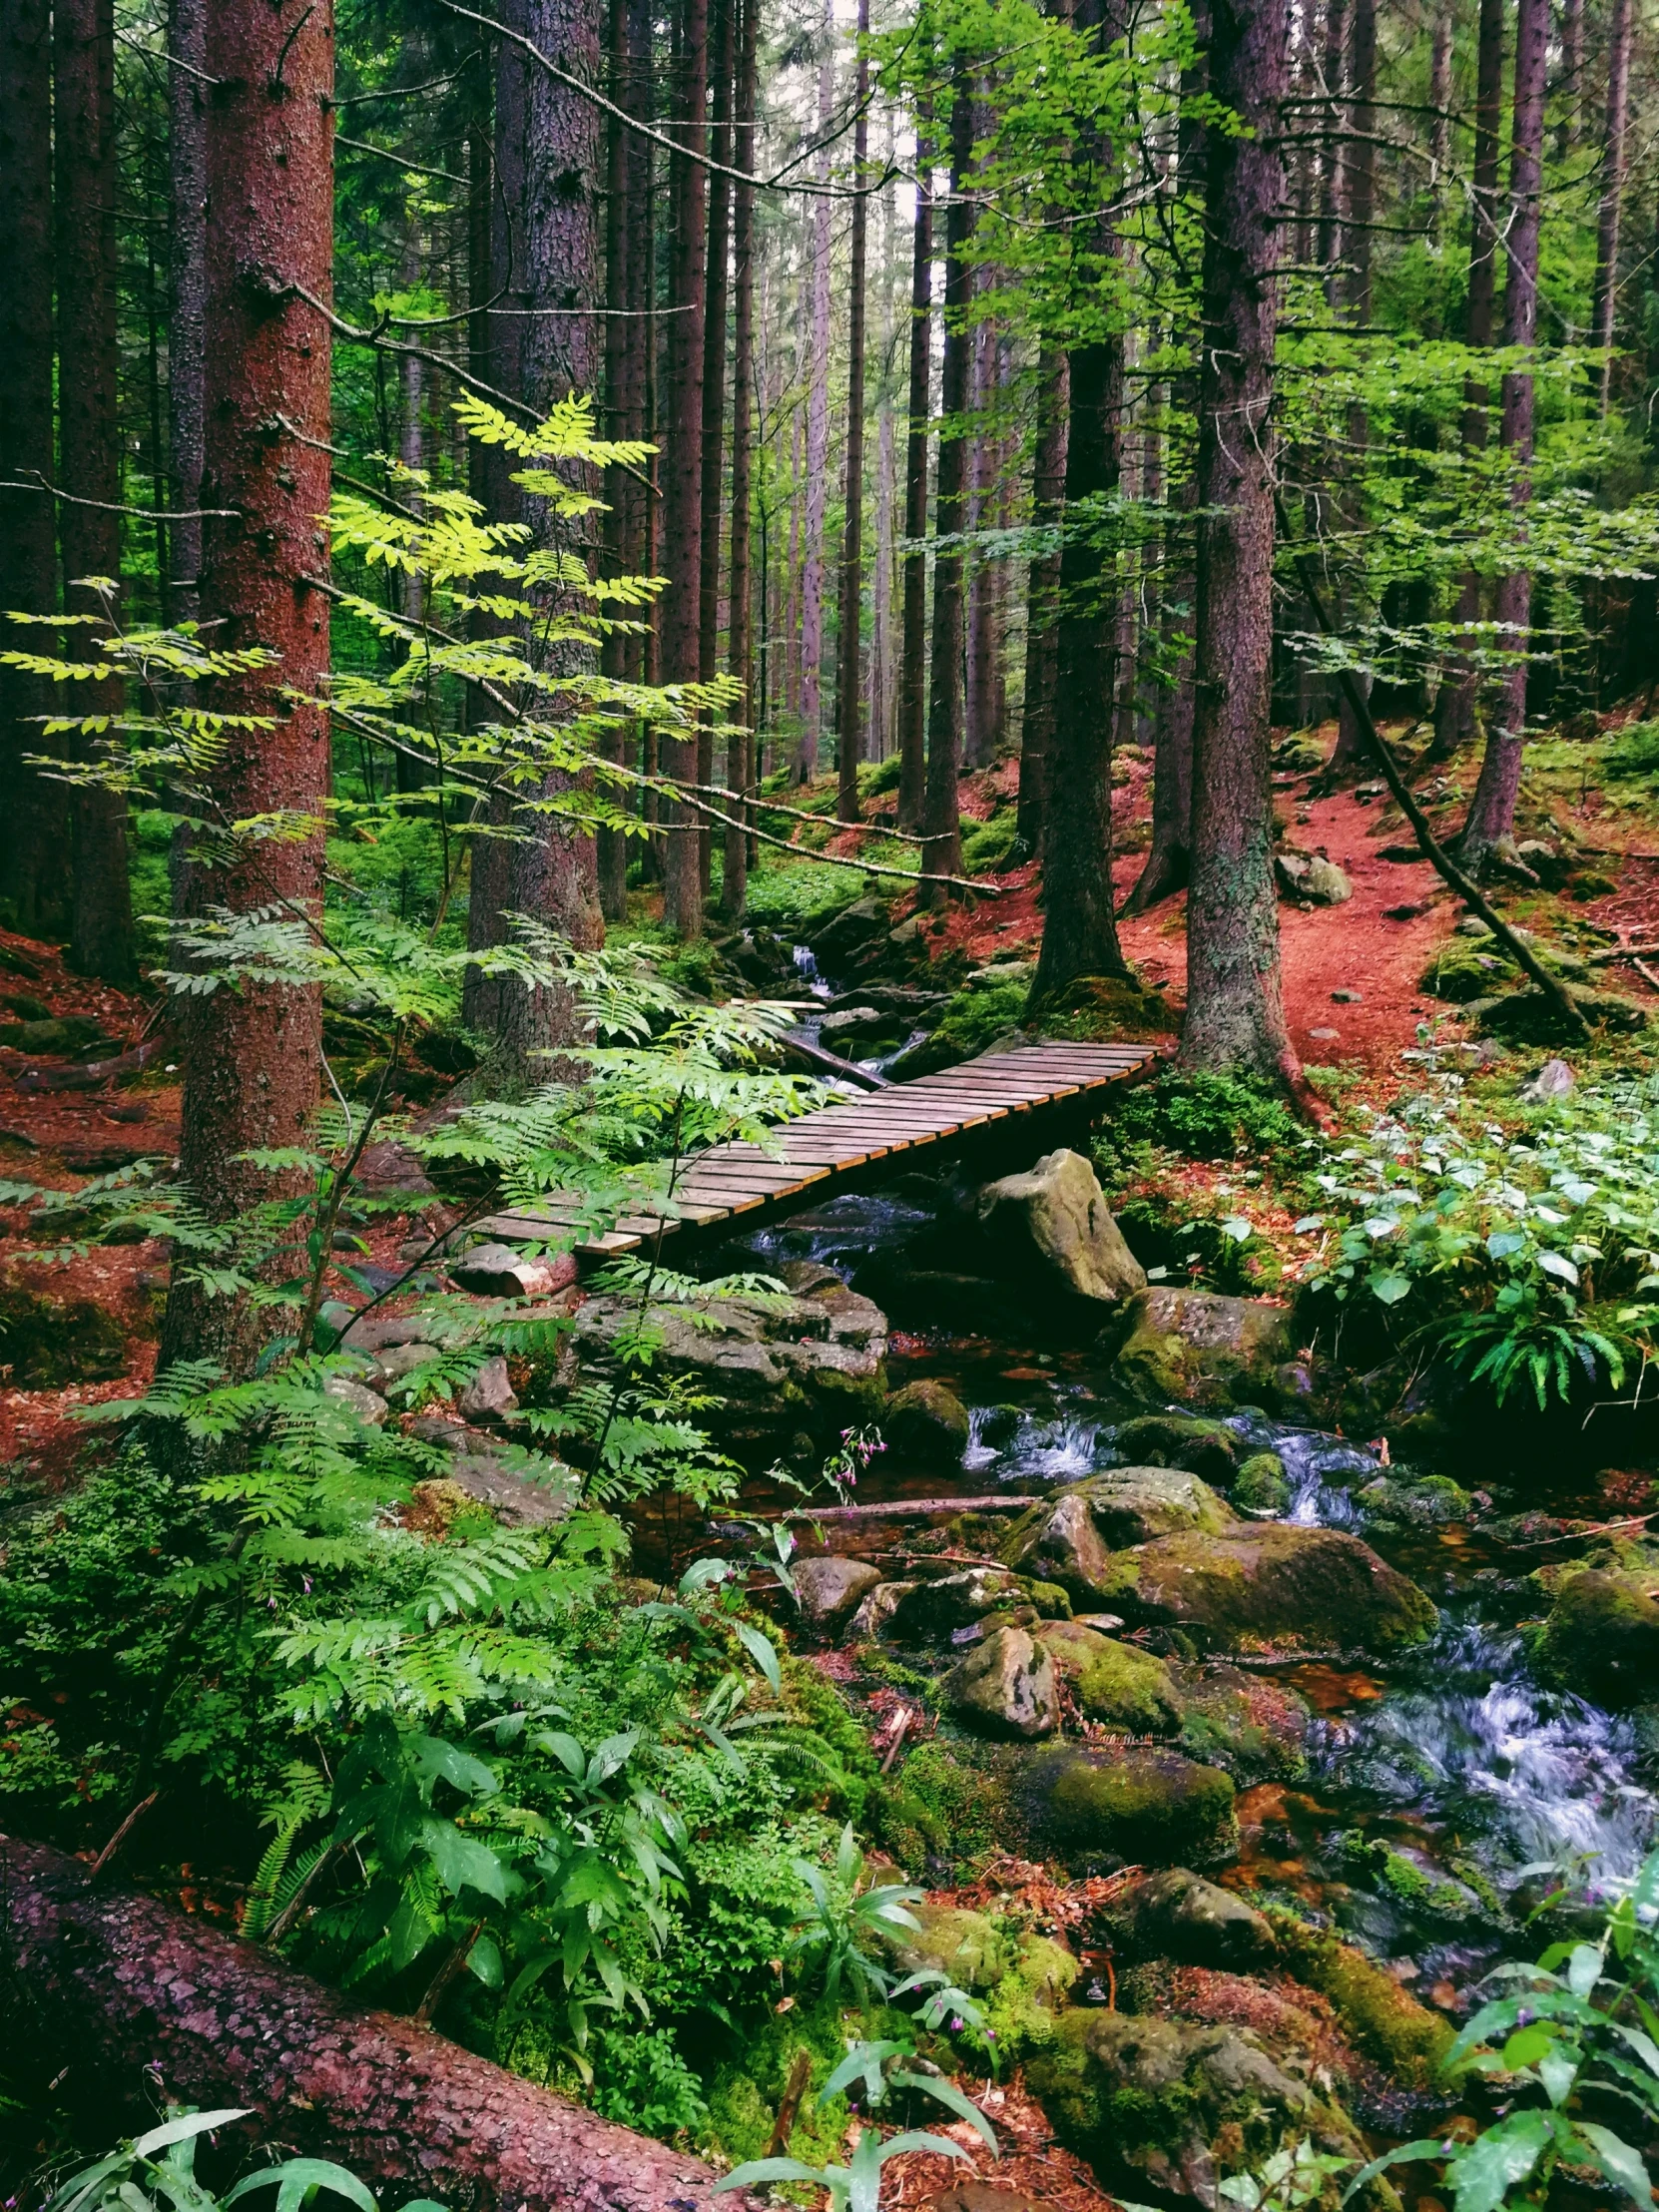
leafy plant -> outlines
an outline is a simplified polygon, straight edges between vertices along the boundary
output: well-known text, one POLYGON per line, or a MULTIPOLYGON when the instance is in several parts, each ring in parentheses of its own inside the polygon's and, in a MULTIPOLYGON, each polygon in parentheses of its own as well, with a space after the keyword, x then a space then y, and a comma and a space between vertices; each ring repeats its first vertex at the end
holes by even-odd
MULTIPOLYGON (((376 2212, 375 2199, 358 2178, 334 2162, 302 2156, 252 2171, 221 2196, 202 2181, 195 2172, 196 2151, 204 2135, 252 2116, 251 2107, 185 2112, 174 2108, 165 2122, 73 2174, 50 2198, 45 2212, 217 2212, 270 2187, 276 2190, 276 2212, 300 2212, 321 2196, 338 2198, 358 2212, 376 2212)), ((401 2212, 445 2212, 431 2200, 416 2199, 403 2206, 401 2212)))
POLYGON ((792 1954, 812 1953, 823 1969, 825 1993, 833 2001, 845 1981, 851 1985, 862 2005, 889 1993, 893 1978, 865 1946, 887 1931, 918 1931, 920 1925, 906 1907, 925 1898, 925 1891, 898 1883, 862 1888, 865 1859, 849 1822, 841 1834, 831 1871, 827 1871, 804 1859, 796 1862, 796 1871, 812 1896, 813 1910, 790 1936, 789 1949, 792 1954))

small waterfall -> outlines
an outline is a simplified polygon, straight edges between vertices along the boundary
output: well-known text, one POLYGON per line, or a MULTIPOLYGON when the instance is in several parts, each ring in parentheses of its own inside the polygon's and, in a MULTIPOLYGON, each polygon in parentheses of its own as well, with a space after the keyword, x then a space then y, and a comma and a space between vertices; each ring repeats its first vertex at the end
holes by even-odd
POLYGON ((1042 1422, 1024 1415, 1001 1458, 997 1473, 1004 1482, 1028 1479, 1050 1482, 1082 1479, 1094 1471, 1100 1424, 1098 1420, 1074 1417, 1042 1422))
POLYGON ((1351 1493, 1382 1471, 1382 1462, 1374 1451, 1319 1430, 1285 1427, 1254 1411, 1230 1417, 1227 1424, 1240 1434, 1251 1451, 1274 1451, 1283 1461, 1292 1496, 1281 1518, 1294 1524, 1358 1530, 1365 1525, 1365 1514, 1351 1493))

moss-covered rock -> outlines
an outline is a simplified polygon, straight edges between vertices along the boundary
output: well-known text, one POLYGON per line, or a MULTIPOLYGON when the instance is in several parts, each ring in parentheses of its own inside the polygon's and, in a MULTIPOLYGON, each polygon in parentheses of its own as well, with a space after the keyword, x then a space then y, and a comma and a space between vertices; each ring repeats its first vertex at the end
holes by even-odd
POLYGON ((1587 1566, 1562 1572, 1555 1582, 1554 1601, 1537 1646, 1537 1663, 1551 1679, 1597 1702, 1625 1708, 1652 1699, 1659 1676, 1659 1558, 1652 1563, 1587 1566))
POLYGON ((903 1975, 931 1968, 944 1972, 955 1985, 971 1992, 986 1989, 1013 1965, 1015 1946, 991 1916, 966 1909, 920 1902, 906 1909, 918 1925, 914 1931, 897 1929, 885 1931, 881 1938, 903 1975))
POLYGON ((1021 1572, 1040 1574, 1068 1592, 1073 1601, 1093 1601, 1105 1586, 1110 1570, 1110 1550, 1095 1524, 1087 1496, 1077 1488, 1030 1509, 1013 1523, 999 1545, 1001 1556, 1021 1572))
POLYGON ((1328 1933, 1314 1929, 1283 1908, 1270 1908, 1267 1915, 1289 1973, 1294 1979, 1326 1996, 1355 2046, 1385 2069, 1396 2082, 1423 2089, 1430 2086, 1453 2038, 1454 2028, 1440 2015, 1424 2007, 1364 1952, 1328 1933))
POLYGON ((1261 1451, 1248 1456, 1240 1465, 1231 1500, 1239 1509, 1260 1513, 1282 1513, 1290 1502, 1291 1490, 1282 1457, 1271 1451, 1261 1451))
POLYGON ((995 1630, 947 1675, 941 1689, 946 1703, 968 1726, 998 1735, 1031 1739, 1054 1732, 1059 1716, 1054 1663, 1047 1650, 1022 1628, 1006 1627, 995 1630))
POLYGON ((0 1289, 0 1376, 8 1375, 13 1386, 36 1389, 57 1389, 72 1383, 116 1380, 126 1372, 126 1348, 122 1330, 113 1316, 92 1301, 63 1302, 19 1287, 0 1289))
POLYGON ((1156 1403, 1176 1402, 1204 1407, 1246 1402, 1273 1406, 1287 1394, 1279 1371, 1293 1361, 1287 1310, 1265 1302, 1157 1285, 1137 1296, 1128 1309, 1127 1329, 1117 1354, 1118 1379, 1136 1395, 1156 1403))
POLYGON ((1225 1502, 1199 1478, 1177 1467, 1120 1467, 1068 1486, 1051 1499, 1030 1509, 1013 1523, 999 1546, 1000 1556, 1022 1573, 1043 1575, 1063 1588, 1074 1602, 1100 1599, 1112 1583, 1112 1552, 1176 1530, 1223 1530, 1233 1519, 1225 1502))
POLYGON ((1275 1958, 1279 1947, 1269 1921, 1241 1898, 1183 1867, 1154 1874, 1133 1885, 1110 1909, 1109 1917, 1116 1940, 1131 1957, 1159 1957, 1211 1967, 1247 1968, 1275 1958))
POLYGON ((880 1571, 865 1561, 831 1554, 798 1561, 793 1570, 796 1598, 804 1622, 824 1635, 832 1634, 848 1621, 864 1598, 881 1582, 880 1571))
POLYGON ((971 1435, 968 1410, 946 1384, 934 1379, 922 1379, 905 1385, 887 1398, 879 1420, 883 1436, 891 1448, 908 1458, 930 1464, 955 1465, 971 1435))
POLYGON ((1433 1630, 1437 1615, 1427 1595, 1358 1538, 1344 1531, 1268 1521, 1237 1524, 1219 1533, 1172 1534, 1114 1556, 1101 1596, 1110 1607, 1135 1622, 1171 1624, 1193 1631, 1212 1649, 1357 1648, 1381 1652, 1419 1642, 1433 1630))
POLYGON ((1474 1507, 1470 1494, 1448 1477, 1385 1475, 1366 1484, 1357 1494, 1371 1516, 1417 1526, 1439 1526, 1468 1519, 1474 1507))
POLYGON ((1045 1156, 1028 1172, 990 1182, 979 1192, 975 1208, 982 1231, 1002 1269, 1056 1294, 1108 1306, 1121 1304, 1146 1287, 1145 1271, 1128 1247, 1110 1211, 1091 1163, 1080 1154, 1062 1148, 1045 1156))
POLYGON ((1021 1938, 1013 1963, 996 1982, 983 2005, 987 2026, 996 2038, 996 2048, 1004 2064, 1016 2063, 1053 2040, 1069 1993, 1081 1970, 1078 1960, 1061 1942, 1031 1932, 1021 1938))
POLYGON ((912 1873, 921 1873, 929 1858, 969 1867, 997 1851, 1012 1849, 1024 1833, 1024 1814, 1009 1781, 1006 1747, 968 1743, 940 1736, 923 1743, 904 1759, 878 1802, 874 1824, 881 1843, 912 1873))
POLYGON ((890 1632, 895 1642, 912 1643, 942 1640, 1000 1608, 1017 1605, 1024 1591, 1015 1575, 996 1568, 976 1567, 933 1580, 916 1582, 898 1602, 891 1615, 890 1632))
POLYGON ((1118 1425, 1112 1433, 1113 1444, 1129 1463, 1183 1468, 1214 1484, 1228 1485, 1239 1465, 1240 1445, 1238 1435, 1221 1420, 1180 1413, 1156 1413, 1138 1416, 1118 1425))
POLYGON ((1034 1830, 1070 1856, 1105 1856, 1136 1864, 1212 1863, 1237 1847, 1234 1785, 1228 1775, 1157 1746, 1115 1745, 1098 1748, 1068 1746, 1038 1755, 1027 1769, 1024 1786, 1034 1830))
POLYGON ((1368 2151, 1352 2122, 1248 2029, 1102 2009, 1067 2014, 1050 2046, 1032 2056, 1026 2078, 1063 2142, 1088 2159, 1107 2182, 1147 2181, 1165 2193, 1216 2206, 1220 2181, 1231 2172, 1255 2169, 1288 2139, 1311 2138, 1324 2150, 1361 2161, 1368 2151))
POLYGON ((1213 1661, 1205 1666, 1174 1665, 1170 1671, 1180 1710, 1179 1745, 1190 1757, 1223 1767, 1241 1783, 1299 1780, 1307 1773, 1307 1739, 1312 1716, 1306 1701, 1286 1686, 1262 1675, 1213 1661))
POLYGON ((1037 1633, 1059 1671, 1072 1686, 1079 1706, 1088 1716, 1135 1734, 1168 1735, 1181 1725, 1182 1709, 1169 1669, 1162 1659, 1075 1622, 1045 1624, 1037 1633))

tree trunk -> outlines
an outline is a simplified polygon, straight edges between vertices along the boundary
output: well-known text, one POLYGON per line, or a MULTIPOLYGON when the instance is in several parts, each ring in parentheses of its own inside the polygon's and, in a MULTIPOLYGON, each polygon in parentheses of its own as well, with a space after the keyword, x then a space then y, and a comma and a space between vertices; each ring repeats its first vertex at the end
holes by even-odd
MULTIPOLYGON (((1535 343, 1545 75, 1549 25, 1548 0, 1520 0, 1517 16, 1503 345, 1529 349, 1535 343)), ((1503 642, 1516 657, 1503 678, 1500 703, 1486 742, 1480 774, 1459 842, 1458 857, 1466 871, 1478 878, 1493 857, 1510 857, 1523 750, 1527 695, 1527 653, 1530 625, 1531 575, 1518 568, 1499 579, 1495 612, 1503 642)), ((1530 367, 1503 377, 1500 440, 1517 473, 1510 495, 1517 511, 1530 502, 1534 391, 1530 367)))
MULTIPOLYGON (((247 1, 210 10, 206 70, 215 84, 207 119, 206 388, 215 396, 206 418, 203 505, 233 512, 205 522, 201 601, 216 646, 270 649, 279 657, 271 668, 202 686, 204 706, 221 714, 272 718, 272 728, 229 732, 208 784, 215 815, 225 825, 278 809, 315 825, 305 837, 247 844, 229 866, 189 868, 190 899, 245 911, 281 902, 301 917, 321 914, 322 810, 328 786, 328 734, 322 713, 283 694, 315 699, 327 687, 329 602, 310 580, 326 569, 330 341, 326 324, 288 285, 330 299, 332 248, 332 19, 327 0, 275 8, 247 1), (272 96, 279 66, 284 98, 272 96)), ((253 984, 182 1000, 182 1178, 210 1219, 229 1220, 254 1202, 301 1188, 302 1174, 264 1174, 244 1158, 249 1149, 302 1146, 318 1094, 321 994, 310 988, 253 984)), ((247 1369, 276 1317, 174 1278, 163 1328, 162 1366, 183 1358, 218 1359, 234 1373, 247 1369)))
MULTIPOLYGON (((811 781, 818 769, 822 708, 824 550, 829 450, 829 357, 830 338, 830 201, 825 193, 813 205, 811 280, 811 349, 806 433, 805 534, 801 629, 801 732, 800 773, 803 782, 811 781)), ((815 172, 820 187, 828 187, 830 176, 829 127, 832 110, 834 68, 832 11, 826 7, 820 30, 822 49, 819 84, 818 127, 822 143, 815 172)))
POLYGON ((1272 414, 1283 165, 1277 142, 1287 73, 1286 22, 1282 0, 1215 0, 1210 55, 1210 92, 1237 116, 1247 135, 1209 132, 1199 388, 1198 536, 1192 864, 1188 909, 1188 1001, 1180 1053, 1186 1066, 1301 1080, 1283 1011, 1277 906, 1273 871, 1270 743, 1275 450, 1272 414))
MULTIPOLYGON (((684 151, 671 159, 673 218, 667 376, 668 382, 663 516, 665 588, 662 619, 663 679, 670 683, 696 683, 699 674, 701 623, 701 516, 707 172, 695 157, 705 154, 710 0, 681 0, 679 65, 673 136, 684 151)), ((703 924, 697 815, 688 805, 665 805, 664 919, 682 939, 700 935, 703 924)), ((659 747, 665 774, 689 783, 696 768, 696 738, 663 730, 659 747)))
POLYGON ((1455 18, 1453 0, 1438 0, 1433 20, 1428 96, 1430 109, 1429 130, 1432 199, 1428 234, 1431 241, 1439 242, 1450 150, 1450 111, 1455 18))
MULTIPOLYGON (((1577 144, 1581 133, 1581 84, 1584 17, 1583 0, 1562 0, 1560 28, 1559 118, 1556 135, 1556 156, 1563 161, 1577 144)), ((1616 25, 1610 35, 1610 56, 1617 45, 1616 25)))
MULTIPOLYGON (((608 310, 604 344, 607 435, 622 440, 638 434, 630 426, 630 371, 635 339, 629 311, 633 296, 632 259, 636 216, 630 202, 630 130, 614 115, 608 122, 605 297, 608 310)), ((633 524, 633 480, 625 469, 613 465, 607 472, 604 535, 607 571, 613 578, 634 572, 637 562, 633 524)), ((601 830, 597 845, 598 890, 602 915, 607 922, 626 917, 628 838, 619 830, 601 830)), ((608 90, 613 104, 627 111, 631 106, 628 0, 610 0, 607 34, 608 90)), ((604 639, 601 672, 615 680, 626 680, 632 639, 620 630, 604 639)), ((626 732, 621 726, 607 733, 602 746, 607 758, 620 765, 625 758, 626 732)))
MULTIPOLYGON (((1047 758, 1052 739, 1057 668, 1057 621, 1062 553, 1057 542, 1051 550, 1037 552, 1030 561, 1027 580, 1027 620, 1023 710, 1014 854, 1024 861, 1041 850, 1047 787, 1047 758)), ((1061 347, 1045 343, 1039 354, 1037 382, 1037 431, 1032 484, 1032 527, 1059 535, 1064 513, 1070 397, 1069 357, 1061 347)))
POLYGON ((1612 348, 1615 339, 1621 207, 1626 175, 1629 106, 1628 93, 1633 25, 1632 0, 1613 0, 1608 37, 1608 72, 1602 193, 1599 212, 1597 265, 1593 300, 1592 345, 1605 355, 1599 370, 1600 412, 1604 420, 1610 411, 1613 370, 1612 348))
MULTIPOLYGON (((1350 78, 1353 96, 1349 111, 1355 142, 1352 152, 1346 301, 1353 324, 1362 328, 1370 319, 1372 304, 1372 224, 1375 205, 1376 155, 1377 0, 1354 0, 1350 78)), ((1347 452, 1338 499, 1347 529, 1358 539, 1363 531, 1362 492, 1354 474, 1363 472, 1370 423, 1364 407, 1353 406, 1347 417, 1347 452)), ((1334 775, 1363 757, 1367 746, 1346 685, 1339 702, 1339 736, 1329 768, 1334 775)), ((1368 670, 1356 677, 1361 691, 1369 699, 1373 678, 1368 670)), ((1360 611, 1351 601, 1351 620, 1360 611)))
MULTIPOLYGON (((837 708, 838 819, 855 824, 859 815, 856 773, 862 749, 861 636, 863 443, 867 199, 860 194, 852 206, 848 314, 849 353, 837 708)), ((867 115, 869 74, 864 44, 869 30, 868 0, 858 0, 853 171, 855 187, 864 186, 868 147, 867 115)))
MULTIPOLYGON (((752 641, 751 541, 753 488, 754 284, 754 186, 738 182, 733 191, 733 272, 735 295, 728 671, 745 689, 733 713, 733 730, 728 742, 726 785, 733 798, 725 810, 734 819, 725 827, 722 912, 728 919, 741 920, 747 902, 748 842, 743 797, 755 780, 756 732, 761 719, 752 641)), ((733 164, 746 178, 753 174, 760 0, 732 0, 741 9, 733 164)))
MULTIPOLYGON (((710 682, 718 675, 719 601, 731 204, 731 180, 718 172, 711 175, 708 190, 709 219, 702 421, 700 600, 700 680, 710 682)), ((737 0, 713 0, 712 32, 715 60, 711 155, 723 167, 731 167, 733 81, 737 0)), ((706 787, 714 783, 713 730, 706 714, 701 720, 697 744, 697 782, 706 787)), ((712 880, 712 830, 706 820, 698 832, 700 897, 706 904, 712 880)))
MULTIPOLYGON (((60 451, 58 481, 68 497, 60 505, 58 521, 67 612, 116 612, 116 603, 85 589, 83 578, 121 578, 121 487, 116 218, 118 190, 114 0, 56 0, 54 11, 57 289, 60 451)), ((100 787, 74 789, 69 805, 72 838, 70 967, 82 973, 122 982, 135 974, 130 892, 126 797, 100 787)), ((124 700, 118 681, 76 684, 70 714, 120 716, 124 700)), ((98 649, 85 631, 71 631, 69 657, 93 658, 98 649)), ((73 748, 82 759, 109 758, 112 746, 79 738, 73 748)))
POLYGON ((1353 0, 1333 0, 1325 19, 1326 32, 1323 71, 1325 87, 1324 124, 1329 136, 1323 150, 1318 243, 1318 258, 1324 272, 1328 298, 1337 303, 1348 189, 1348 166, 1342 134, 1345 114, 1344 91, 1353 0))
MULTIPOLYGON (((1056 803, 1046 810, 1043 850, 1044 927, 1032 998, 1051 999, 1082 976, 1127 974, 1115 927, 1111 873, 1111 750, 1114 716, 1117 607, 1110 579, 1115 564, 1098 542, 1098 521, 1086 533, 1072 525, 1081 502, 1101 500, 1118 488, 1121 473, 1124 357, 1122 337, 1109 333, 1071 350, 1070 417, 1065 483, 1066 530, 1060 565, 1054 708, 1047 781, 1056 803)), ((1074 14, 1080 28, 1092 28, 1103 51, 1122 33, 1122 10, 1090 0, 1074 14)), ((1089 188, 1104 202, 1114 197, 1112 151, 1096 138, 1078 150, 1092 173, 1089 188)), ((1090 259, 1101 260, 1119 251, 1113 224, 1102 218, 1089 245, 1090 259)))
POLYGON ((169 33, 169 153, 171 180, 171 301, 168 354, 172 503, 176 516, 171 527, 173 620, 196 620, 202 552, 201 493, 205 427, 205 263, 207 212, 205 161, 207 87, 198 72, 205 70, 207 0, 172 0, 169 33))
MULTIPOLYGON (((958 795, 962 712, 964 625, 963 561, 959 541, 964 526, 967 446, 958 431, 968 398, 972 334, 963 326, 971 295, 971 272, 966 256, 973 230, 973 206, 965 188, 971 162, 975 106, 970 76, 958 63, 952 101, 950 195, 947 213, 944 297, 945 331, 941 379, 941 408, 946 430, 939 444, 935 506, 935 534, 958 542, 935 555, 932 650, 927 739, 927 772, 921 864, 924 873, 957 874, 961 865, 958 795)), ((923 885, 918 902, 936 907, 948 897, 941 884, 923 885)))
POLYGON ((919 830, 924 813, 927 704, 926 669, 927 564, 924 543, 927 528, 928 434, 931 394, 932 310, 931 112, 918 106, 916 121, 916 189, 912 241, 904 522, 905 551, 902 560, 902 630, 898 725, 900 768, 897 814, 899 828, 919 830))
MULTIPOLYGON (((272 1953, 139 1894, 96 1886, 84 1866, 52 1850, 0 1837, 12 2018, 42 2084, 62 2065, 63 2095, 106 2140, 152 2123, 159 2099, 195 2107, 251 2107, 252 2119, 228 2138, 336 2160, 378 2193, 432 2192, 481 2212, 675 2212, 707 2198, 715 2177, 690 2155, 620 2127, 402 2017, 359 2009, 272 1953)), ((751 2208, 755 2200, 737 2192, 723 2202, 751 2208)))
MULTIPOLYGON (((52 39, 49 0, 11 0, 0 20, 0 479, 25 483, 53 476, 52 39)), ((0 841, 0 888, 16 927, 29 935, 59 930, 67 916, 67 810, 63 788, 26 766, 24 755, 49 750, 36 718, 53 710, 49 686, 21 671, 0 668, 0 797, 8 831, 0 841)), ((44 489, 0 492, 0 611, 51 614, 56 605, 55 506, 44 489)), ((7 649, 19 644, 19 633, 0 623, 7 649)))

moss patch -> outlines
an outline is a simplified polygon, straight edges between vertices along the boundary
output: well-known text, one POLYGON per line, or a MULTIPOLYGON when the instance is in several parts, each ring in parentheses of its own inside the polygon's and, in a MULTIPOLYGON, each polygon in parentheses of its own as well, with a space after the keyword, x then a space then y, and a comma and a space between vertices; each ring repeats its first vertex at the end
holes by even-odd
POLYGON ((1077 1855, 1103 1855, 1150 1865, 1207 1864, 1225 1856, 1237 1846, 1234 1784, 1225 1773, 1157 1747, 1127 1745, 1099 1750, 1065 1748, 1034 1761, 1029 1777, 1034 1827, 1061 1847, 1077 1855))
POLYGON ((1268 1915, 1293 1977, 1327 1997, 1357 2048, 1384 2067, 1395 2080, 1420 2089, 1429 2086, 1453 2039, 1453 2027, 1442 2017, 1424 2007, 1363 1952, 1326 1933, 1314 1930, 1282 1908, 1268 1908, 1268 1915))

